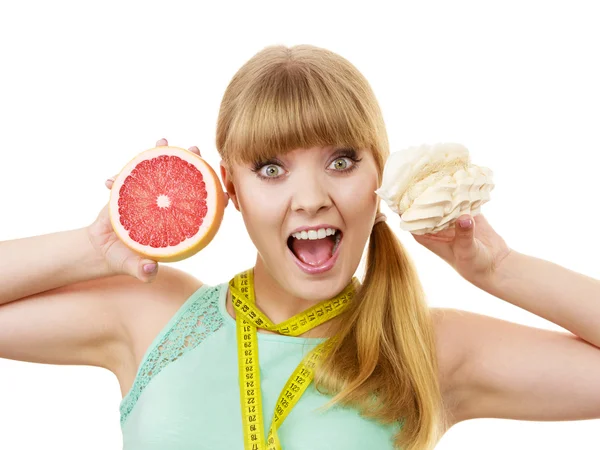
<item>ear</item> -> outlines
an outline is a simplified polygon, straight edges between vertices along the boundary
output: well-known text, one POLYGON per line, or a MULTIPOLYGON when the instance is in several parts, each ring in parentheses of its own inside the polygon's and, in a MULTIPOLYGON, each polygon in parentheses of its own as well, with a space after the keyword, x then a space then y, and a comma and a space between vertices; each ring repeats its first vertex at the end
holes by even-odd
POLYGON ((238 200, 236 194, 235 186, 233 182, 233 178, 230 171, 225 164, 221 159, 220 164, 220 170, 222 181, 230 199, 237 210, 240 211, 238 200))

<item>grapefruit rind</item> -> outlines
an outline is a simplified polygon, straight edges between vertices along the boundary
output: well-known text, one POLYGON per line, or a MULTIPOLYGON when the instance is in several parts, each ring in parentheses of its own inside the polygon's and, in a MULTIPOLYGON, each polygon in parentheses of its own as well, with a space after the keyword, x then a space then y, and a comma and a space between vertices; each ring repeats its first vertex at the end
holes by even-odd
POLYGON ((169 146, 151 148, 141 153, 135 157, 123 168, 115 179, 111 189, 109 205, 109 216, 114 232, 125 245, 141 256, 159 262, 173 262, 182 260, 194 255, 208 245, 217 233, 223 218, 225 206, 225 197, 218 176, 209 164, 202 158, 196 154, 179 147, 169 146), (157 248, 147 245, 140 244, 129 237, 129 231, 123 227, 119 219, 119 208, 118 203, 120 190, 126 179, 135 167, 143 161, 155 158, 163 155, 179 157, 198 168, 203 176, 207 195, 206 199, 207 213, 197 233, 193 236, 176 245, 163 248, 157 248))

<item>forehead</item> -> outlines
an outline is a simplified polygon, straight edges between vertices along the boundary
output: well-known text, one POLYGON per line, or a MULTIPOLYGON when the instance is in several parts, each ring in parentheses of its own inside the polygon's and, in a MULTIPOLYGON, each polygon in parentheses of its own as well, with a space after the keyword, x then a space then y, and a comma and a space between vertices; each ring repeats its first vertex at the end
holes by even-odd
POLYGON ((307 148, 302 147, 291 149, 281 154, 275 156, 285 156, 291 158, 298 158, 310 156, 326 155, 333 152, 337 150, 345 149, 351 149, 348 147, 329 145, 324 146, 319 145, 307 148))

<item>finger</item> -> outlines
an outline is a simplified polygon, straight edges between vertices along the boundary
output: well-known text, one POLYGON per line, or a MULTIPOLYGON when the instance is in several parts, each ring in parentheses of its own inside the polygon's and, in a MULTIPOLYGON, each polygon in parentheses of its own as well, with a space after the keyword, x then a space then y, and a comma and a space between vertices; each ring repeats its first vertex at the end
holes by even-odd
POLYGON ((157 274, 158 270, 158 265, 155 261, 149 260, 141 260, 139 266, 139 272, 138 279, 145 282, 149 282, 153 281, 157 274))
POLYGON ((456 246, 463 250, 471 250, 473 243, 473 239, 474 223, 472 218, 468 215, 461 215, 457 221, 457 226, 455 227, 456 233, 456 246))
POLYGON ((197 146, 193 146, 188 148, 189 151, 198 154, 200 157, 201 155, 199 148, 197 146))
POLYGON ((229 198, 230 198, 228 193, 225 190, 223 193, 225 197, 225 206, 227 206, 229 202, 229 198))
POLYGON ((156 147, 163 146, 168 146, 168 142, 164 137, 156 142, 156 147))
POLYGON ((424 236, 427 236, 436 239, 434 238, 445 239, 453 239, 455 235, 455 231, 453 226, 449 226, 448 227, 440 231, 433 233, 428 233, 424 236))
POLYGON ((447 262, 452 261, 452 249, 448 246, 448 242, 440 242, 428 238, 423 235, 417 235, 411 233, 415 241, 433 253, 437 255, 447 262))
POLYGON ((110 178, 105 181, 105 186, 109 189, 111 189, 113 185, 114 181, 116 177, 116 176, 110 178))
POLYGON ((457 225, 459 225, 455 227, 457 233, 464 235, 470 233, 468 232, 472 231, 473 225, 473 219, 470 215, 466 214, 460 216, 457 221, 457 225))
POLYGON ((158 265, 156 261, 131 255, 127 257, 123 263, 124 272, 144 282, 150 282, 155 278, 158 271, 158 265), (152 269, 148 273, 148 269, 152 269))
POLYGON ((452 237, 446 236, 439 236, 435 234, 423 234, 425 235, 420 235, 420 239, 423 241, 428 241, 435 242, 433 241, 440 242, 452 242, 454 239, 454 234, 452 237))

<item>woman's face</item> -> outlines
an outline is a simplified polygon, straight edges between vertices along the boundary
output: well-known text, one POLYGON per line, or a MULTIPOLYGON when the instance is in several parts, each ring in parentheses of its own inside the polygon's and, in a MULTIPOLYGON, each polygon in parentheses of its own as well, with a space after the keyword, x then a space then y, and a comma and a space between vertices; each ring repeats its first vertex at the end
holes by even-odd
POLYGON ((347 285, 357 268, 372 228, 378 202, 375 192, 377 188, 377 168, 371 152, 336 148, 331 146, 296 150, 253 166, 236 164, 232 167, 233 179, 221 168, 224 183, 234 205, 241 212, 250 237, 258 251, 257 267, 260 263, 269 276, 286 291, 297 297, 313 301, 333 297, 347 285))

